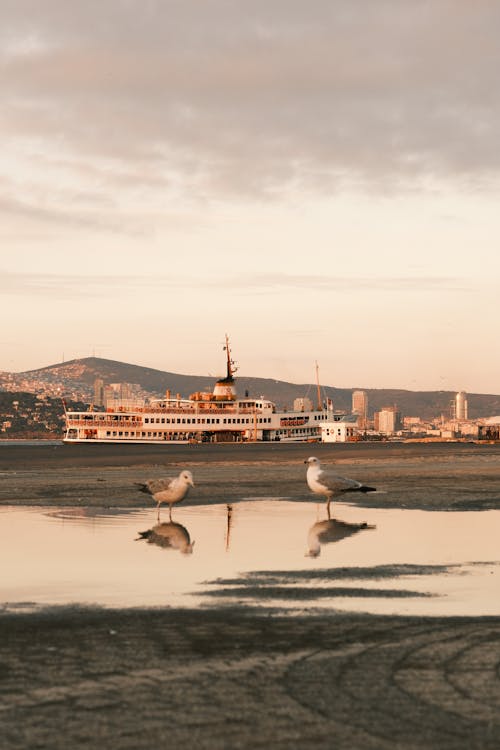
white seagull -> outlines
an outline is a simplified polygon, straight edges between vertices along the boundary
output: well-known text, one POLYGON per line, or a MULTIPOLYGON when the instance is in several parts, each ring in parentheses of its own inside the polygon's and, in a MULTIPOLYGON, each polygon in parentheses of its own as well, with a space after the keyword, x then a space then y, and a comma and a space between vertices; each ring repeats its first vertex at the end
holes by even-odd
POLYGON ((141 491, 151 495, 157 503, 158 520, 160 512, 160 505, 166 502, 169 506, 169 516, 171 520, 172 505, 183 500, 187 494, 190 487, 194 487, 192 472, 183 469, 177 477, 173 478, 156 479, 150 480, 143 484, 136 485, 141 491))
POLYGON ((329 519, 330 517, 330 502, 333 497, 337 497, 349 492, 375 492, 376 488, 371 487, 364 485, 358 481, 340 476, 329 470, 322 469, 319 459, 315 457, 310 457, 304 463, 308 465, 306 478, 310 490, 314 493, 323 496, 327 498, 327 509, 329 519))

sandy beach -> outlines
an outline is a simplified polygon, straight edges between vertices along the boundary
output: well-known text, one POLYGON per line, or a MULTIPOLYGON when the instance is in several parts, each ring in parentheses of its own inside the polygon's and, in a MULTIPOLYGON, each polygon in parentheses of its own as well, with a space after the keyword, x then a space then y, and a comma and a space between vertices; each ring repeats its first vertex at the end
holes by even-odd
POLYGON ((305 479, 304 459, 315 454, 326 464, 334 462, 340 474, 377 486, 384 494, 370 494, 356 499, 357 504, 366 507, 396 507, 449 510, 482 510, 500 508, 500 444, 448 443, 429 444, 381 443, 337 444, 241 444, 157 446, 139 445, 116 445, 10 444, 0 442, 0 505, 69 505, 113 508, 148 507, 152 502, 135 487, 135 483, 158 477, 173 476, 186 467, 193 471, 196 487, 183 504, 194 505, 234 502, 247 498, 284 497, 302 502, 311 498, 305 479))
MULTIPOLYGON (((2 746, 6 748, 122 748, 179 747, 187 742, 201 748, 309 747, 362 748, 498 748, 500 744, 500 617, 401 617, 313 611, 298 615, 247 605, 193 609, 103 609, 75 605, 24 613, 21 602, 17 610, 0 614, 0 645, 2 746)), ((280 494, 296 500, 305 499, 303 458, 312 453, 340 463, 342 473, 385 484, 386 492, 376 503, 401 504, 401 472, 405 472, 405 503, 418 508, 426 498, 431 508, 499 508, 498 446, 350 446, 234 446, 179 447, 168 453, 148 448, 88 447, 0 445, 1 501, 2 505, 87 505, 139 507, 148 501, 133 492, 133 481, 189 464, 200 479, 192 504, 280 494), (477 462, 482 466, 483 483, 477 488, 477 462)))
POLYGON ((117 611, 62 609, 35 615, 13 615, 1 617, 0 655, 2 674, 1 711, 3 748, 121 748, 180 747, 191 743, 201 748, 305 747, 370 748, 499 748, 500 729, 498 665, 500 658, 500 623, 498 619, 433 619, 383 618, 335 614, 297 618, 271 616, 263 612, 225 610, 207 611, 157 610, 117 611))

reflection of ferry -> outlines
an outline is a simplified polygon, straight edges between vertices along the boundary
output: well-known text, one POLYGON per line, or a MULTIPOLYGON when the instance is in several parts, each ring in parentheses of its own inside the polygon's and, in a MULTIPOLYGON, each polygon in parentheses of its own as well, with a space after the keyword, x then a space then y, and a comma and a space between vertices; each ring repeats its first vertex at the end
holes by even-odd
POLYGON ((66 426, 64 442, 154 443, 241 442, 269 441, 302 442, 320 440, 320 425, 329 418, 327 411, 320 408, 314 410, 309 399, 296 399, 293 411, 277 411, 274 403, 263 398, 237 398, 234 377, 235 369, 226 335, 227 375, 216 382, 212 393, 194 393, 189 399, 175 398, 167 391, 165 398, 131 408, 125 404, 106 411, 66 412, 66 426))

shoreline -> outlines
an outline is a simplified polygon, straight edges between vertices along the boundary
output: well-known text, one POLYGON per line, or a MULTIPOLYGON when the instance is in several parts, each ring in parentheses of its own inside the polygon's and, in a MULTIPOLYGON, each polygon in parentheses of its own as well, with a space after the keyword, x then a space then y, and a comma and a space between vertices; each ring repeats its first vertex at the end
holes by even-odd
POLYGON ((359 507, 402 508, 429 510, 487 510, 500 508, 500 445, 480 445, 468 443, 370 444, 351 443, 337 444, 213 444, 161 447, 138 445, 4 445, 0 444, 0 506, 19 505, 121 508, 151 507, 151 500, 137 489, 136 484, 155 478, 177 475, 181 469, 188 468, 194 473, 195 485, 182 506, 237 502, 250 499, 275 498, 311 502, 313 497, 306 484, 304 462, 310 455, 315 455, 326 465, 336 465, 340 475, 354 478, 377 488, 378 492, 348 499, 359 507), (478 471, 481 475, 480 491, 477 479, 478 471))

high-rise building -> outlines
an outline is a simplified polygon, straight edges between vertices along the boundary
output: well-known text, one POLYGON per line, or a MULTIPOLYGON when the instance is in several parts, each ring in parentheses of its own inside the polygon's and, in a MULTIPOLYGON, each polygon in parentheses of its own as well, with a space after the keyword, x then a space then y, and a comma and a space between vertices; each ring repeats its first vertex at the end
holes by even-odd
POLYGON ((104 406, 104 382, 101 378, 96 378, 94 382, 94 399, 93 403, 97 406, 104 406))
POLYGON ((467 394, 463 391, 456 394, 454 401, 452 401, 452 419, 463 421, 468 419, 468 409, 467 394))
POLYGON ((379 412, 376 413, 376 429, 383 434, 391 434, 400 430, 402 425, 401 414, 396 406, 383 407, 379 412))
POLYGON ((352 413, 358 415, 358 425, 362 428, 366 427, 368 412, 368 397, 366 391, 360 390, 354 390, 352 396, 352 413))

